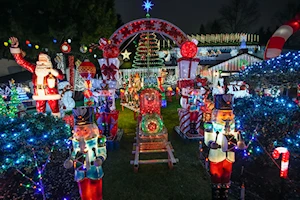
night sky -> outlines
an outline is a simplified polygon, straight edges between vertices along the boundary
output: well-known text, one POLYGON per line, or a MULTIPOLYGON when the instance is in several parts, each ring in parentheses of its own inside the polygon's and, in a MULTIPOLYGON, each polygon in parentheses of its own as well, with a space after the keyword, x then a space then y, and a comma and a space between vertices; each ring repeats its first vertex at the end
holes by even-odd
MULTIPOLYGON (((163 19, 169 21, 174 24, 187 33, 198 33, 201 23, 205 24, 208 22, 220 17, 218 11, 222 4, 230 0, 152 0, 154 6, 152 10, 150 11, 151 17, 163 19)), ((286 7, 287 0, 259 0, 259 7, 261 12, 261 16, 258 22, 252 31, 256 31, 262 26, 268 27, 269 26, 274 27, 278 24, 271 23, 275 12, 286 7)), ((142 18, 145 16, 145 12, 142 7, 143 1, 145 0, 115 0, 116 10, 117 13, 121 14, 122 20, 125 23, 135 19, 142 18)), ((298 0, 290 0, 293 1, 300 1, 298 0)))

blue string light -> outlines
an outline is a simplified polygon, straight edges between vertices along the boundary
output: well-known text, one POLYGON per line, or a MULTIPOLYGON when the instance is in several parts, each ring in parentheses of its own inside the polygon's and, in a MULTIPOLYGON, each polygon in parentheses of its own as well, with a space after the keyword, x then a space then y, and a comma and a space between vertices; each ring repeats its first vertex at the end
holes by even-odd
MULTIPOLYGON (((243 137, 248 145, 248 155, 251 155, 251 159, 262 154, 262 147, 267 149, 271 146, 283 146, 289 148, 291 152, 300 152, 299 143, 300 145, 300 134, 297 116, 300 116, 300 108, 292 100, 287 97, 274 98, 266 96, 262 97, 252 96, 254 97, 240 99, 236 99, 234 103, 235 104, 234 108, 236 127, 240 126, 240 130, 243 130, 243 137), (249 140, 251 144, 249 146, 249 140)), ((244 152, 242 155, 246 155, 244 152)))

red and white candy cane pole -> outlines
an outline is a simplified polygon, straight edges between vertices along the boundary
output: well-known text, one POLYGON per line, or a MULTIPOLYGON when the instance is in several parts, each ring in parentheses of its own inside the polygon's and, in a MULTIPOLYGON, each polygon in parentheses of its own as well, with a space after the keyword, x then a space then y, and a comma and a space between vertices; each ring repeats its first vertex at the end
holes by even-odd
POLYGON ((266 47, 264 54, 264 59, 267 60, 278 56, 281 54, 283 46, 290 36, 296 32, 300 29, 300 13, 298 13, 295 18, 289 21, 283 25, 278 28, 269 40, 266 47))
POLYGON ((290 154, 288 150, 286 149, 288 148, 282 147, 277 147, 274 151, 272 155, 274 159, 278 159, 281 153, 282 155, 281 166, 280 177, 284 178, 285 179, 287 178, 288 170, 289 158, 290 154))
POLYGON ((179 118, 180 124, 180 130, 182 133, 186 133, 190 131, 190 113, 188 109, 178 109, 179 118))

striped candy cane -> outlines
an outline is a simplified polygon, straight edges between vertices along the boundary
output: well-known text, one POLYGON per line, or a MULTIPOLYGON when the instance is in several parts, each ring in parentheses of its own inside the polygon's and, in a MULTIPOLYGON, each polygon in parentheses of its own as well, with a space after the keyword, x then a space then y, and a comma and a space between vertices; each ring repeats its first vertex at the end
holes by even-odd
POLYGON ((274 151, 272 155, 274 159, 278 159, 281 153, 282 155, 281 166, 280 177, 287 179, 285 178, 287 178, 288 170, 289 158, 290 154, 288 150, 286 149, 288 148, 282 147, 277 147, 274 151))
POLYGON ((200 111, 199 110, 197 119, 196 124, 196 130, 199 135, 200 133, 200 127, 202 116, 202 112, 200 111))
POLYGON ((188 133, 186 132, 190 131, 190 113, 188 109, 178 109, 178 112, 180 124, 180 131, 183 133, 188 133))
POLYGON ((264 59, 266 60, 279 56, 285 43, 291 35, 298 31, 300 28, 300 13, 298 13, 295 18, 289 21, 283 25, 278 28, 269 40, 266 46, 266 48, 264 54, 264 59))

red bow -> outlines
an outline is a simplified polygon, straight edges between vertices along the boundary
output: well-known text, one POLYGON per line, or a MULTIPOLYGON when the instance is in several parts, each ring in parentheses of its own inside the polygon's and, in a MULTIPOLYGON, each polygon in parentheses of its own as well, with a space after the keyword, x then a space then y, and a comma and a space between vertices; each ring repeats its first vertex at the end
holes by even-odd
POLYGON ((117 72, 118 68, 113 64, 111 64, 108 66, 104 64, 103 64, 101 68, 102 74, 108 77, 106 78, 108 79, 115 80, 115 75, 117 72))

